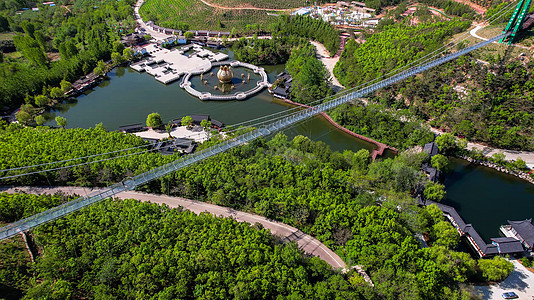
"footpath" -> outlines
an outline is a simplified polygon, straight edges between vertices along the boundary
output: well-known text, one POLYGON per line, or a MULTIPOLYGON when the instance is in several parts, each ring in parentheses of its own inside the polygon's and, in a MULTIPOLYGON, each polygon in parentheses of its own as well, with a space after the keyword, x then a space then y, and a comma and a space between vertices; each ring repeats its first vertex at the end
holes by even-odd
MULTIPOLYGON (((132 191, 119 193, 116 197, 123 199, 135 199, 148 202, 167 205, 171 208, 182 207, 197 214, 207 212, 213 215, 228 218, 232 218, 239 222, 246 222, 252 224, 259 223, 265 228, 270 230, 272 234, 278 236, 285 242, 295 241, 300 249, 309 254, 320 258, 336 269, 343 270, 347 267, 345 263, 337 254, 313 237, 289 225, 265 218, 261 216, 235 210, 230 208, 178 197, 172 197, 164 195, 158 195, 132 191)), ((69 195, 77 195, 84 196, 97 189, 76 187, 0 187, 0 192, 6 192, 11 193, 22 192, 34 194, 53 194, 57 192, 62 192, 69 195)))

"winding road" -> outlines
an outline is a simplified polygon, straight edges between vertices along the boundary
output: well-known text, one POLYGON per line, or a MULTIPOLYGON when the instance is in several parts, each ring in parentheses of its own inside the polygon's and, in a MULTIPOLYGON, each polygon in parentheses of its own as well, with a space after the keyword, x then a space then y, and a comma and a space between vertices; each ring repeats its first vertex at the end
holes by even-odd
MULTIPOLYGON (((345 263, 338 255, 316 239, 309 235, 291 226, 257 215, 235 210, 230 208, 178 197, 174 197, 131 191, 118 194, 117 197, 123 199, 135 199, 153 203, 164 204, 172 208, 175 208, 180 206, 197 214, 207 212, 215 216, 226 217, 230 217, 239 222, 246 222, 251 224, 260 223, 265 228, 270 230, 272 234, 281 237, 283 241, 288 242, 292 241, 296 242, 301 250, 314 256, 321 258, 335 269, 339 269, 343 270, 347 267, 345 263)), ((0 192, 14 193, 19 192, 23 192, 33 194, 53 194, 57 192, 62 192, 70 195, 74 194, 84 196, 97 189, 75 187, 0 187, 0 192)))

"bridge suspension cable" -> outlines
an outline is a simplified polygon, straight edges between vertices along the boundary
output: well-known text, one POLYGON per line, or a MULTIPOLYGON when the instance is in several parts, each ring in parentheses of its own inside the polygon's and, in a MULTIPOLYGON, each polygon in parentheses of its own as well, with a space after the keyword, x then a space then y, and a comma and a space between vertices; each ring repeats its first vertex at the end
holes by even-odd
POLYGON ((35 215, 10 224, 0 228, 0 240, 4 239, 64 216, 94 203, 113 196, 125 191, 130 190, 190 165, 261 137, 267 136, 291 125, 358 98, 432 68, 475 50, 510 34, 505 33, 476 44, 422 65, 401 72, 396 75, 355 91, 300 111, 284 118, 280 118, 255 130, 225 141, 210 148, 192 154, 168 164, 158 167, 117 184, 113 185, 102 191, 96 191, 84 197, 79 198, 35 215))

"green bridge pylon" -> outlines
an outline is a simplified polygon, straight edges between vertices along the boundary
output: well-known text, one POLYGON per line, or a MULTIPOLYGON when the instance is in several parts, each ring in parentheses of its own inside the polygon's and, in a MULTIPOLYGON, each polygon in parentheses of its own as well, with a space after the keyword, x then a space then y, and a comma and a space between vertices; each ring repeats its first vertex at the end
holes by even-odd
POLYGON ((513 41, 517 34, 522 28, 523 22, 524 22, 530 7, 532 0, 520 0, 517 5, 516 8, 503 33, 510 33, 510 35, 501 39, 498 43, 502 43, 506 42, 510 45, 513 41))

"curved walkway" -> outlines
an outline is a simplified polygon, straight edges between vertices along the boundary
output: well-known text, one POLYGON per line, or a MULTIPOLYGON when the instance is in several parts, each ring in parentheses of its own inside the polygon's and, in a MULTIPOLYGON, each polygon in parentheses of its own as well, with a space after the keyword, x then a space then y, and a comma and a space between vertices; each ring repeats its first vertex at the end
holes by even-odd
MULTIPOLYGON (((478 34, 477 32, 481 29, 485 28, 487 26, 484 26, 476 25, 475 28, 471 29, 469 33, 474 37, 481 40, 487 41, 488 39, 489 38, 485 38, 479 35, 478 34)), ((528 50, 530 49, 528 47, 516 44, 511 44, 511 46, 512 46, 528 50)), ((493 42, 493 44, 499 44, 499 42, 493 42)), ((505 46, 509 46, 508 44, 504 44, 505 46)))
POLYGON ((172 35, 166 35, 168 34, 158 32, 149 27, 142 19, 139 13, 140 8, 144 2, 144 0, 138 0, 135 5, 134 8, 134 14, 136 21, 141 28, 145 29, 145 32, 149 34, 155 39, 159 39, 159 40, 167 38, 171 36, 172 35))
MULTIPOLYGON (((318 257, 325 261, 335 269, 345 269, 347 264, 334 252, 316 239, 291 226, 275 221, 266 218, 261 216, 234 210, 234 209, 183 198, 143 193, 133 191, 129 191, 118 194, 117 197, 124 199, 135 199, 152 203, 165 204, 173 209, 180 206, 197 214, 207 212, 216 216, 226 217, 230 217, 239 222, 246 222, 251 224, 260 223, 265 228, 270 230, 272 234, 281 237, 284 242, 295 241, 301 249, 305 252, 318 257)), ((18 191, 34 194, 52 194, 58 192, 69 194, 85 195, 97 189, 76 187, 1 187, 0 192, 14 193, 18 191)))

